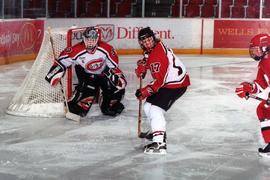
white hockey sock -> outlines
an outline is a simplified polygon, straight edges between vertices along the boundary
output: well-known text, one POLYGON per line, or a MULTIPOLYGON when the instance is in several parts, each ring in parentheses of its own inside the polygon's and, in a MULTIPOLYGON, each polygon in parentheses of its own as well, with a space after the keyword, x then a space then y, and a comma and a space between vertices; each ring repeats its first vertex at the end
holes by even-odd
POLYGON ((153 142, 164 142, 164 133, 166 132, 160 131, 155 131, 157 132, 153 132, 153 142))
POLYGON ((150 127, 151 119, 150 115, 150 111, 152 104, 151 103, 145 102, 143 107, 144 109, 145 114, 147 118, 148 124, 150 127))
POLYGON ((161 131, 165 132, 166 130, 166 123, 165 119, 164 114, 165 111, 161 108, 157 106, 153 105, 152 105, 150 109, 150 114, 151 124, 152 132, 161 131))

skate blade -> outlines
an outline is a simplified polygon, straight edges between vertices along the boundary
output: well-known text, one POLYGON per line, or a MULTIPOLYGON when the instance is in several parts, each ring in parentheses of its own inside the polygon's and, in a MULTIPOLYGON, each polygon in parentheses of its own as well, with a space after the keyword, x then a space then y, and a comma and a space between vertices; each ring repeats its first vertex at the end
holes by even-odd
POLYGON ((82 118, 78 115, 70 112, 67 112, 66 115, 66 119, 78 122, 80 122, 80 118, 82 118))
POLYGON ((163 155, 167 154, 167 151, 163 149, 158 151, 152 151, 154 150, 146 151, 145 149, 144 153, 146 154, 153 155, 163 155))
POLYGON ((260 153, 259 151, 259 156, 269 158, 270 160, 270 153, 260 153))

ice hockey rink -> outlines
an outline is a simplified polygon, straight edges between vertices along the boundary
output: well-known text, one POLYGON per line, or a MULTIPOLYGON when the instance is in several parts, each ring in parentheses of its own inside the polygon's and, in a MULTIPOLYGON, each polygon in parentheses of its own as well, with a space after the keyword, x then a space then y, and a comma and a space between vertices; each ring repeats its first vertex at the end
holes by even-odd
MULTIPOLYGON (((185 65, 190 76, 192 85, 188 89, 185 95, 177 101, 165 115, 167 121, 168 155, 144 155, 142 148, 148 142, 137 138, 137 124, 138 102, 133 94, 139 85, 134 73, 135 63, 140 57, 136 56, 120 56, 120 64, 128 80, 128 84, 123 102, 126 108, 120 116, 114 117, 103 116, 95 104, 86 117, 79 123, 69 121, 64 118, 45 118, 19 117, 6 114, 5 111, 24 78, 31 67, 33 61, 0 66, 0 114, 1 118, 0 125, 0 180, 130 180, 222 180, 270 180, 270 160, 258 156, 257 149, 263 145, 259 129, 259 123, 256 117, 256 107, 259 101, 253 99, 245 100, 238 98, 234 92, 235 87, 243 81, 251 81, 256 77, 257 63, 247 57, 194 56, 178 55, 185 65)), ((144 82, 149 81, 149 76, 144 82)), ((145 115, 142 120, 145 122, 145 115)))

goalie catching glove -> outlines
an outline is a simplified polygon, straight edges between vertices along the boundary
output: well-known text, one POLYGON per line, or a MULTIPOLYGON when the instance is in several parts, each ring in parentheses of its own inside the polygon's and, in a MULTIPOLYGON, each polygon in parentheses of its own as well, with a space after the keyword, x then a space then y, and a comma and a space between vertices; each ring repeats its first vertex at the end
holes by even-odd
POLYGON ((127 83, 125 78, 122 72, 119 68, 115 68, 111 69, 107 67, 106 67, 103 73, 109 80, 112 84, 114 86, 118 89, 120 90, 125 88, 127 83))
POLYGON ((235 93, 241 98, 244 98, 248 99, 248 95, 251 93, 253 93, 254 89, 252 84, 248 82, 243 82, 235 89, 235 93))
POLYGON ((53 65, 49 71, 45 78, 45 80, 49 82, 51 86, 56 86, 60 81, 63 76, 64 76, 65 70, 63 67, 58 64, 54 65, 53 65))

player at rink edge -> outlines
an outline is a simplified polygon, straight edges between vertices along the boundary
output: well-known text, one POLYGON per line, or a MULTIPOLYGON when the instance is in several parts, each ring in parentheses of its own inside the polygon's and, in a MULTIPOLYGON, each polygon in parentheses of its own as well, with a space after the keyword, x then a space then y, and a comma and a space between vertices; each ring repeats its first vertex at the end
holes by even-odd
POLYGON ((144 78, 148 69, 150 72, 153 80, 144 87, 136 90, 135 96, 140 100, 146 99, 143 106, 144 112, 146 115, 150 129, 152 143, 149 144, 144 147, 144 153, 149 154, 167 154, 166 135, 166 121, 164 115, 165 112, 168 111, 175 101, 181 97, 186 91, 190 83, 189 75, 187 74, 185 66, 173 52, 172 50, 165 46, 161 40, 157 38, 149 26, 141 29, 138 34, 138 41, 140 46, 143 50, 144 58, 137 61, 137 66, 135 70, 136 74, 138 78, 144 78))
POLYGON ((266 144, 263 148, 258 148, 259 155, 270 158, 270 106, 268 102, 270 89, 270 57, 269 53, 270 49, 270 36, 267 34, 258 34, 251 39, 249 46, 249 53, 251 58, 258 62, 258 67, 256 79, 251 82, 242 82, 239 87, 235 88, 235 93, 241 98, 249 99, 250 94, 260 94, 264 95, 263 99, 257 107, 256 113, 258 118, 260 122, 261 132, 263 138, 266 144))
POLYGON ((45 79, 54 87, 64 75, 67 67, 74 65, 76 74, 78 79, 78 83, 75 88, 72 98, 68 102, 69 111, 82 117, 86 116, 92 105, 100 88, 101 92, 99 103, 101 111, 104 115, 114 116, 119 114, 124 110, 124 106, 121 102, 125 93, 125 88, 127 83, 123 73, 122 72, 119 67, 119 59, 117 54, 112 46, 100 40, 100 33, 98 28, 94 27, 87 27, 83 33, 83 41, 80 42, 71 47, 67 47, 60 55, 50 69, 45 79))

